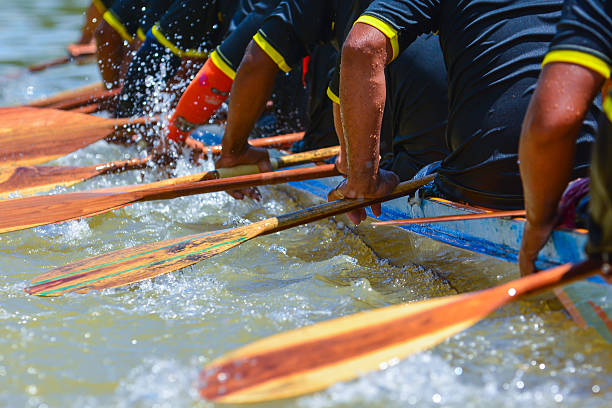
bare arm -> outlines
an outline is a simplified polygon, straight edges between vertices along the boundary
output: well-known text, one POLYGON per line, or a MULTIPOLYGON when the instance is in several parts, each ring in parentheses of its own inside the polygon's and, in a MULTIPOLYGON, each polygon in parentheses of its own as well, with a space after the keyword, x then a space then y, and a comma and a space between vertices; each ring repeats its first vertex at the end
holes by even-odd
MULTIPOLYGON (((340 77, 340 106, 347 160, 346 166, 348 171, 346 183, 342 184, 330 193, 329 199, 343 198, 377 197, 388 194, 400 180, 394 173, 379 169, 379 153, 380 133, 386 95, 386 89, 384 68, 393 56, 390 41, 381 31, 367 24, 356 23, 343 46, 340 77)), ((357 210, 348 214, 350 219, 356 224, 365 218, 365 210, 357 210)), ((380 204, 372 208, 377 216, 380 212, 380 204)))
POLYGON ((236 75, 231 91, 231 96, 229 104, 226 130, 222 142, 222 155, 218 162, 218 167, 225 167, 251 163, 248 159, 256 157, 246 157, 250 150, 254 151, 259 150, 248 146, 247 139, 257 120, 265 108, 266 103, 273 90, 275 78, 279 69, 272 59, 252 40, 247 49, 236 75))
POLYGON ((585 116, 604 80, 602 76, 582 66, 566 63, 552 63, 544 66, 524 120, 521 135, 519 149, 520 168, 524 192, 527 217, 519 260, 522 275, 535 271, 534 263, 538 253, 546 242, 556 222, 557 208, 561 196, 569 181, 574 166, 576 139, 585 116))

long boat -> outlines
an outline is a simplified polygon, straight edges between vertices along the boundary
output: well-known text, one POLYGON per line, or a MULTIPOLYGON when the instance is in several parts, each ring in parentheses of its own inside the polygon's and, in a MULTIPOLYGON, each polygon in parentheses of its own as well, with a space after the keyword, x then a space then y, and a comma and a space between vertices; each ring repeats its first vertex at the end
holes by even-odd
MULTIPOLYGON (((516 263, 521 242, 525 219, 520 217, 506 218, 495 217, 471 220, 411 224, 395 227, 447 244, 473 252, 516 263)), ((612 286, 598 275, 554 290, 556 295, 575 322, 581 327, 593 327, 603 338, 612 344, 612 286)), ((382 211, 380 217, 375 217, 368 209, 368 217, 381 221, 414 218, 435 217, 481 213, 489 210, 434 197, 419 199, 400 198, 382 203, 382 211)), ((588 239, 588 230, 557 228, 539 255, 536 266, 540 268, 546 268, 570 262, 577 262, 586 259, 585 247, 588 239)), ((341 176, 332 178, 309 180, 288 184, 315 200, 326 199, 327 193, 341 181, 341 176)), ((220 143, 220 136, 217 132, 200 129, 201 133, 193 136, 206 143, 220 143)))
MULTIPOLYGON (((493 218, 405 225, 398 228, 460 248, 512 262, 517 262, 525 219, 516 217, 514 218, 493 218)), ((581 327, 593 327, 603 338, 612 344, 612 286, 599 276, 586 279, 555 290, 556 295, 576 323, 581 327)), ((369 216, 381 221, 402 219, 472 214, 486 212, 487 210, 438 198, 411 199, 402 198, 382 203, 382 213, 378 218, 368 211, 369 216)), ((586 259, 585 247, 588 237, 588 230, 557 228, 553 233, 551 238, 541 252, 537 262, 538 267, 545 268, 569 262, 577 262, 586 259)), ((340 182, 341 177, 331 178, 288 183, 316 199, 325 199, 328 192, 340 182)))

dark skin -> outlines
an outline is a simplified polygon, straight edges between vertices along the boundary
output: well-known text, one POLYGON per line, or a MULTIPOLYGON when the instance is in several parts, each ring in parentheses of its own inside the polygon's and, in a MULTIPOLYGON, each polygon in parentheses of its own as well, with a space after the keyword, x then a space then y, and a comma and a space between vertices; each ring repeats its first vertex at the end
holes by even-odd
MULTIPOLYGON (((254 147, 248 144, 248 136, 265 107, 273 91, 275 79, 279 69, 275 62, 252 40, 247 49, 237 72, 231 91, 231 96, 228 107, 228 114, 226 130, 222 142, 222 153, 216 164, 216 168, 231 167, 242 164, 257 164, 261 172, 272 171, 267 149, 254 147)), ((256 188, 228 191, 234 198, 241 199, 248 197, 259 200, 260 194, 256 188)))
POLYGON ((132 55, 132 51, 137 50, 142 43, 135 38, 129 46, 125 46, 123 39, 106 21, 102 20, 95 30, 95 38, 97 46, 97 57, 99 69, 103 80, 108 89, 113 89, 120 86, 129 66, 132 55))
POLYGON ((88 45, 95 44, 94 35, 95 30, 97 26, 102 20, 102 14, 98 10, 96 6, 92 3, 86 11, 85 14, 85 21, 83 26, 81 30, 81 38, 75 44, 71 44, 68 46, 68 50, 71 55, 74 56, 78 55, 82 49, 82 46, 88 45))
MULTIPOLYGON (((379 168, 379 151, 381 127, 386 95, 386 88, 384 71, 386 64, 392 60, 393 53, 390 41, 381 31, 367 24, 357 23, 353 27, 343 46, 340 76, 340 112, 346 156, 346 163, 341 162, 342 170, 346 168, 347 178, 328 194, 328 199, 333 200, 345 198, 372 198, 385 196, 391 192, 399 182, 398 176, 394 173, 379 168)), ((348 212, 349 219, 357 225, 366 218, 365 208, 348 212)), ((381 212, 381 205, 377 204, 371 208, 377 217, 381 212)))
POLYGON ((604 77, 594 71, 578 65, 561 62, 548 64, 543 68, 534 94, 531 100, 523 123, 519 147, 520 170, 523 184, 527 217, 519 257, 519 265, 522 277, 537 271, 534 262, 552 232, 557 220, 557 209, 560 198, 570 179, 574 163, 576 142, 581 125, 596 95, 603 85, 604 77))

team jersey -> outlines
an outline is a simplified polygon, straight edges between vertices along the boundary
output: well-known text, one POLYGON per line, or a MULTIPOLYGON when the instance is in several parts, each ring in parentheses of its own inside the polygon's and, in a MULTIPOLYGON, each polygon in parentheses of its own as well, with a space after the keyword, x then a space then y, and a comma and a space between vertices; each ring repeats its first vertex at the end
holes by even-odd
MULTIPOLYGON (((381 136, 382 142, 397 138, 399 147, 405 145, 410 149, 407 156, 410 163, 399 175, 403 178, 410 178, 419 166, 444 157, 443 140, 447 110, 445 71, 437 38, 428 38, 411 49, 409 57, 396 64, 397 68, 388 67, 386 75, 392 88, 389 89, 381 136), (402 79, 408 72, 412 73, 406 79, 402 79)), ((285 0, 271 13, 253 39, 276 63, 280 69, 286 72, 297 66, 303 57, 312 53, 317 45, 330 44, 340 50, 354 22, 372 1, 369 0, 285 0)), ((326 94, 338 104, 339 63, 338 57, 326 94)))
MULTIPOLYGON (((522 121, 540 72, 540 67, 561 16, 562 0, 443 0, 375 0, 357 21, 374 26, 390 39, 394 56, 410 45, 419 34, 438 33, 448 71, 449 99, 449 114, 446 141, 451 153, 443 162, 439 171, 438 186, 449 198, 497 208, 519 208, 523 206, 522 188, 517 162, 518 144, 522 121)), ((577 157, 574 176, 585 175, 588 168, 590 148, 596 132, 595 118, 600 109, 594 105, 585 121, 577 146, 577 157)))
POLYGON ((103 19, 127 42, 132 42, 137 35, 140 39, 144 39, 144 33, 141 27, 143 20, 145 17, 148 4, 145 0, 94 0, 93 4, 95 5, 99 12, 103 15, 103 19))
POLYGON ((199 0, 150 0, 147 15, 143 24, 146 28, 150 27, 151 33, 156 40, 175 55, 182 58, 207 58, 211 50, 223 40, 227 33, 231 19, 237 9, 239 0, 211 0, 207 1, 199 0))

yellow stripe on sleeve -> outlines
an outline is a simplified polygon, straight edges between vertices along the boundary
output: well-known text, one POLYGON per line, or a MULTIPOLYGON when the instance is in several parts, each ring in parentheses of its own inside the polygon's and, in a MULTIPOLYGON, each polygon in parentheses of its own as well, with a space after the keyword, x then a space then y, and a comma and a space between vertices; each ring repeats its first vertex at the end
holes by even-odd
POLYGON ((110 9, 103 14, 103 19, 127 42, 133 42, 133 36, 131 36, 125 27, 121 22, 114 14, 110 9))
POLYGON ((253 39, 258 45, 277 65, 280 69, 287 73, 291 71, 292 69, 286 62, 284 58, 264 37, 260 32, 257 32, 253 38, 253 39))
POLYGON ((573 50, 554 50, 547 53, 542 63, 542 66, 555 62, 560 62, 571 63, 585 67, 594 71, 600 74, 606 78, 610 78, 611 73, 611 69, 610 65, 601 59, 591 54, 585 52, 573 50))
POLYGON ((137 30, 137 36, 141 41, 145 41, 146 39, 146 35, 141 27, 140 26, 137 30))
POLYGON ((152 27, 152 33, 158 41, 161 44, 172 52, 172 53, 181 58, 187 57, 192 58, 204 59, 208 58, 208 53, 190 49, 182 50, 177 47, 171 42, 167 39, 159 29, 157 24, 152 27))
POLYGON ((93 0, 92 3, 95 6, 99 13, 103 15, 107 10, 107 9, 104 3, 100 0, 93 0))
POLYGON ((612 122, 612 99, 608 94, 604 99, 602 107, 604 112, 609 120, 612 122))
POLYGON ((340 99, 328 86, 326 93, 329 98, 333 103, 340 104, 340 99))
POLYGON ((354 24, 359 23, 367 24, 376 28, 382 32, 391 42, 393 55, 392 60, 396 59, 399 53, 398 35, 398 31, 393 27, 389 24, 379 19, 369 15, 361 15, 355 22, 354 24))
POLYGON ((218 52, 219 51, 215 50, 211 53, 210 58, 213 64, 218 68, 226 75, 233 80, 235 80, 236 73, 225 61, 218 52))

